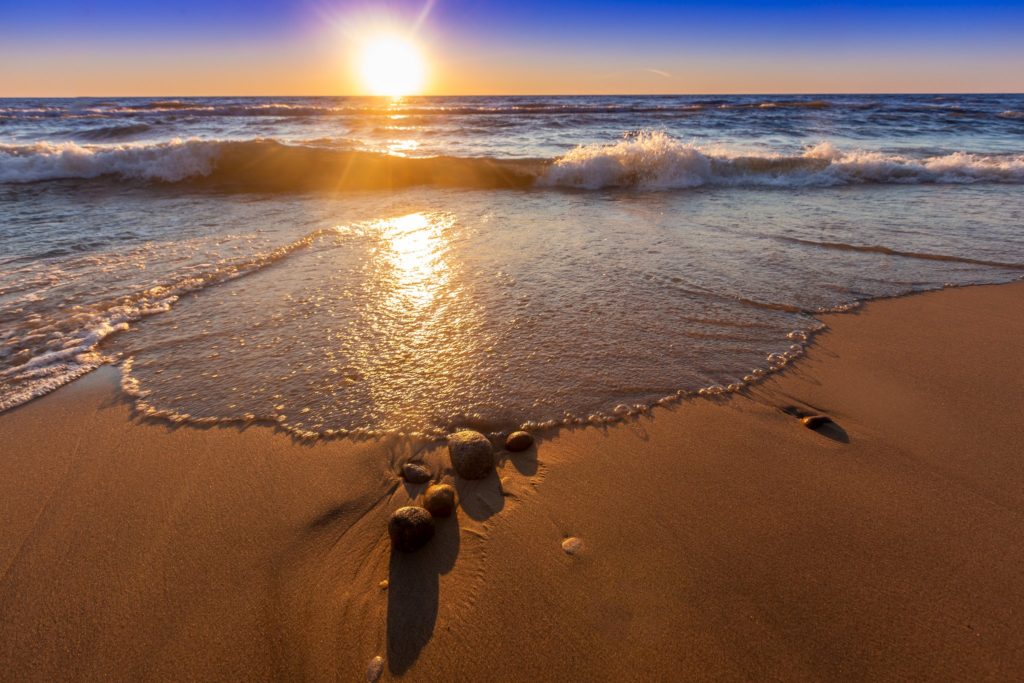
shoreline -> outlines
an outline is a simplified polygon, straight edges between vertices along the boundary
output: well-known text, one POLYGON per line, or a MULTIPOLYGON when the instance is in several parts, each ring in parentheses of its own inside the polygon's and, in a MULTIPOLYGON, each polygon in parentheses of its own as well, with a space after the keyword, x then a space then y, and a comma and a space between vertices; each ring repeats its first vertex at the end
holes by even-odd
POLYGON ((405 674, 412 680, 811 678, 1000 679, 1024 672, 1024 632, 1013 619, 1024 607, 1024 488, 1019 462, 1024 410, 1021 298, 1024 282, 951 288, 868 301, 855 312, 823 314, 827 325, 796 363, 729 397, 680 402, 615 424, 541 432, 537 450, 502 459, 497 475, 477 483, 457 481, 462 506, 427 548, 412 556, 390 556, 386 515, 422 492, 396 478, 401 463, 417 455, 440 477, 446 457, 439 445, 393 438, 304 442, 274 429, 158 424, 134 418, 110 366, 0 416, 5 456, 0 499, 6 526, 0 537, 0 650, 12 676, 21 680, 80 678, 357 678, 375 655, 385 657, 384 679, 405 674), (783 407, 830 414, 840 427, 835 439, 804 428, 783 407), (574 555, 560 548, 567 536, 582 541, 574 555))
MULTIPOLYGON (((791 331, 786 338, 791 345, 789 350, 769 353, 766 357, 782 359, 753 369, 738 382, 726 385, 715 384, 695 389, 680 389, 667 395, 629 406, 627 411, 595 412, 596 421, 577 416, 563 420, 528 421, 502 431, 485 432, 493 439, 499 439, 511 431, 524 430, 547 437, 563 429, 599 428, 626 423, 657 409, 700 398, 713 398, 752 390, 772 376, 789 368, 805 354, 816 336, 828 331, 823 318, 857 312, 867 304, 936 293, 954 289, 1011 285, 1024 281, 1024 275, 1004 282, 949 284, 940 287, 861 299, 812 312, 805 311, 819 326, 808 329, 791 331)), ((126 402, 132 403, 132 419, 151 424, 179 427, 244 429, 262 427, 300 442, 339 440, 366 441, 405 439, 419 443, 442 443, 445 437, 437 426, 430 432, 388 432, 366 427, 358 427, 350 430, 330 429, 325 433, 299 430, 264 417, 194 417, 169 409, 156 408, 145 402, 147 392, 140 390, 131 372, 133 357, 113 362, 103 362, 46 392, 0 411, 1 417, 89 377, 93 373, 112 370, 117 372, 119 390, 126 402)), ((477 429, 476 425, 450 425, 446 433, 462 427, 477 429)))

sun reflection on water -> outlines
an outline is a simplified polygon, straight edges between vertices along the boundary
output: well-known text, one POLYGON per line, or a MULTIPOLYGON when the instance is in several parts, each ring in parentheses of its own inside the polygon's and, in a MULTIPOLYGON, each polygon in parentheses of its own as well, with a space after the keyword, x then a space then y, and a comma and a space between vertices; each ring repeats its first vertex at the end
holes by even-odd
POLYGON ((453 246, 460 227, 454 216, 443 212, 418 212, 372 222, 361 233, 373 241, 370 269, 373 295, 367 302, 360 327, 371 332, 375 342, 352 360, 364 371, 359 390, 365 391, 363 403, 378 414, 444 425, 464 398, 466 379, 480 373, 476 368, 483 347, 492 342, 473 299, 473 286, 460 276, 464 265, 453 246))
POLYGON ((380 225, 380 235, 386 261, 390 267, 391 293, 388 303, 388 308, 410 308, 414 311, 422 310, 434 301, 438 293, 448 285, 450 273, 445 257, 448 247, 445 233, 452 223, 449 218, 420 212, 382 221, 380 225))

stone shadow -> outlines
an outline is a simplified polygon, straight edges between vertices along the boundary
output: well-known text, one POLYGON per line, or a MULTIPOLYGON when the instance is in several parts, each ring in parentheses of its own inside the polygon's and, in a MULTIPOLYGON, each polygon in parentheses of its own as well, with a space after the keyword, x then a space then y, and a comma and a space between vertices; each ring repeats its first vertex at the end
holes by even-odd
POLYGON ((452 569, 459 552, 460 538, 457 512, 447 519, 437 519, 435 536, 428 544, 416 552, 406 553, 392 549, 389 568, 387 619, 387 660, 390 672, 397 676, 404 674, 415 662, 424 646, 430 641, 435 627, 439 604, 439 577, 452 569))

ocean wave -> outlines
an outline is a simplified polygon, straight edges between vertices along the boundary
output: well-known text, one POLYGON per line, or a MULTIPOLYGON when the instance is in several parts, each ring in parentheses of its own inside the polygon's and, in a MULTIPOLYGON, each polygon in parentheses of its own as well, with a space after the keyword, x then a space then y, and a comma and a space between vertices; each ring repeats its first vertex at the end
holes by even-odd
MULTIPOLYGON (((843 106, 826 100, 769 100, 757 102, 731 103, 719 105, 719 109, 827 109, 836 106, 843 106)), ((858 103, 852 107, 848 104, 846 108, 857 108, 857 109, 874 106, 870 103, 858 103)))
POLYGON ((74 178, 89 179, 104 176, 115 176, 120 178, 174 182, 191 177, 208 175, 213 169, 215 160, 220 152, 220 145, 215 142, 191 140, 152 144, 83 145, 73 142, 40 142, 29 144, 0 144, 0 182, 21 183, 74 178))
MULTIPOLYGON (((73 118, 88 117, 135 118, 147 119, 155 115, 173 114, 198 117, 330 117, 363 118, 418 117, 424 120, 444 119, 450 117, 515 118, 605 115, 636 115, 651 114, 660 116, 685 115, 703 111, 739 110, 754 113, 758 110, 783 109, 826 109, 849 110, 872 109, 883 106, 875 102, 843 102, 827 100, 757 100, 734 102, 719 100, 682 101, 669 99, 628 102, 529 102, 500 104, 408 101, 398 105, 374 99, 355 99, 346 101, 253 102, 241 101, 220 102, 201 100, 174 100, 131 103, 92 103, 85 108, 65 107, 18 107, 0 108, 0 114, 29 117, 43 115, 73 118)), ((931 110, 914 109, 918 112, 931 110)))
POLYGON ((117 125, 105 126, 81 130, 75 130, 69 131, 69 134, 80 139, 90 141, 109 141, 122 139, 140 135, 149 132, 152 128, 151 124, 141 123, 117 125))
POLYGON ((42 142, 24 145, 0 144, 0 183, 23 183, 53 180, 108 178, 118 182, 181 183, 212 190, 275 192, 315 190, 388 190, 416 186, 483 188, 568 188, 581 189, 632 188, 646 190, 682 189, 702 186, 823 187, 856 184, 1024 183, 1024 155, 986 155, 961 152, 917 158, 864 150, 841 151, 826 141, 796 155, 739 153, 723 147, 690 145, 661 132, 634 132, 613 143, 581 146, 554 160, 481 157, 404 157, 375 152, 343 150, 324 145, 287 145, 271 140, 228 141, 191 139, 157 143, 83 144, 71 142, 42 142))
POLYGON ((918 184, 927 183, 1024 182, 1024 155, 980 155, 960 152, 918 159, 872 151, 841 151, 828 142, 808 148, 800 155, 744 155, 685 143, 660 132, 642 132, 614 143, 582 146, 557 159, 540 180, 544 185, 588 189, 614 188, 677 189, 705 186, 830 186, 871 183, 918 184))
POLYGON ((186 182, 213 189, 269 192, 312 190, 392 189, 420 185, 455 187, 502 188, 530 186, 544 166, 536 161, 448 157, 408 158, 373 152, 345 151, 320 147, 286 145, 270 140, 232 141, 200 140, 177 141, 143 144, 82 145, 72 142, 43 142, 26 145, 0 144, 0 182, 23 183, 48 180, 108 178, 171 183, 186 182))

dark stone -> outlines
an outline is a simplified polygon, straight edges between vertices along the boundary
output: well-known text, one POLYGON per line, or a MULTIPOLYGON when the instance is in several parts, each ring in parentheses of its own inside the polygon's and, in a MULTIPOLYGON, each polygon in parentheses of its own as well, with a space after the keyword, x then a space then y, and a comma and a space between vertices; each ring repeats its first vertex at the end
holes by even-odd
POLYGON ((388 526, 389 535, 395 549, 405 552, 413 552, 424 546, 434 535, 434 524, 432 516, 425 508, 414 506, 406 506, 398 509, 391 515, 388 526))
POLYGON ((523 431, 518 431, 510 433, 505 442, 505 447, 508 451, 515 452, 525 451, 533 445, 534 439, 532 435, 523 431))
POLYGON ((407 482, 415 484, 425 483, 431 479, 431 472, 425 467, 419 464, 413 463, 405 463, 402 467, 402 476, 407 482))
POLYGON ((483 479, 493 470, 494 466, 493 450, 490 441, 481 433, 469 430, 465 430, 448 435, 448 448, 453 467, 458 475, 465 479, 483 479))
POLYGON ((801 418, 801 422, 805 425, 804 426, 812 430, 816 430, 827 424, 831 424, 833 420, 827 416, 821 415, 812 415, 801 418))
POLYGON ((425 495, 423 505, 434 517, 450 517, 455 508, 456 502, 456 492, 453 486, 446 484, 436 484, 427 488, 425 495))

